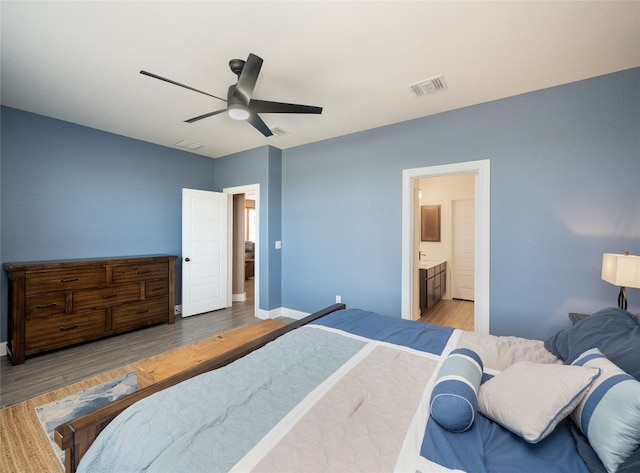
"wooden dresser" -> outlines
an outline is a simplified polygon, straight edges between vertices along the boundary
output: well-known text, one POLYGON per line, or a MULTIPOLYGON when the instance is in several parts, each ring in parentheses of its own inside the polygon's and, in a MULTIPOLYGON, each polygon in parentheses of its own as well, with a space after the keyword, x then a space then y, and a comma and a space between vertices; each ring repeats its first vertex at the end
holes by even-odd
POLYGON ((175 290, 175 268, 176 256, 166 255, 150 255, 125 257, 48 261, 3 264, 9 278, 9 337, 7 350, 14 365, 24 363, 27 356, 163 322, 174 323, 175 290))

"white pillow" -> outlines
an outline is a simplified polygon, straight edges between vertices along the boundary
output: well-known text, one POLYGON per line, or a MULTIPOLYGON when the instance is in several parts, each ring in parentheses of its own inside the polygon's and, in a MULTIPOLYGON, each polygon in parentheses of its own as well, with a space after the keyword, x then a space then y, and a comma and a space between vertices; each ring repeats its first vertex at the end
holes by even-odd
POLYGON ((572 365, 594 367, 601 369, 602 373, 572 414, 572 418, 587 438, 608 472, 612 473, 640 446, 640 383, 609 360, 595 347, 583 353, 574 361, 572 365))
POLYGON ((570 414, 586 394, 589 387, 599 375, 600 369, 556 364, 543 364, 528 362, 519 362, 512 365, 482 385, 479 394, 479 412, 525 439, 528 443, 538 443, 554 430, 558 423, 570 414))

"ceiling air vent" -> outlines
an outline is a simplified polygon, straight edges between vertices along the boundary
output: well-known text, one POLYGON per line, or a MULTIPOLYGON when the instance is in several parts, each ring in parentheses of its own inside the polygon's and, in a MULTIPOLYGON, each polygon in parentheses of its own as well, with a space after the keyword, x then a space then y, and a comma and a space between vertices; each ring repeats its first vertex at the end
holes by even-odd
POLYGON ((197 143, 185 140, 181 140, 172 144, 176 145, 175 146, 188 149, 191 150, 196 150, 202 148, 204 145, 197 143))
POLYGON ((273 134, 273 136, 279 136, 284 134, 287 133, 285 130, 279 127, 272 127, 274 128, 270 128, 270 130, 273 134))
POLYGON ((411 84, 407 86, 416 97, 420 97, 428 94, 438 92, 447 88, 447 86, 442 75, 438 75, 438 76, 424 80, 411 84))

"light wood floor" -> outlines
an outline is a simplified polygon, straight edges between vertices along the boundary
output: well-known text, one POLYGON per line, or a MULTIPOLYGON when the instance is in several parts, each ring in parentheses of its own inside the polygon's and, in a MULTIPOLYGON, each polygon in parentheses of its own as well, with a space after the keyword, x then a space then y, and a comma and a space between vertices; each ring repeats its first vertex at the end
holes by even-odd
POLYGON ((253 280, 247 280, 246 285, 247 300, 243 302, 234 302, 231 308, 185 318, 177 316, 175 325, 162 324, 128 333, 28 358, 25 364, 13 366, 8 356, 0 357, 0 407, 10 405, 71 384, 76 382, 175 348, 195 342, 219 333, 257 321, 254 314, 253 280))
POLYGON ((436 325, 447 326, 470 331, 474 331, 474 302, 470 301, 456 300, 440 300, 435 306, 421 317, 419 321, 436 325))

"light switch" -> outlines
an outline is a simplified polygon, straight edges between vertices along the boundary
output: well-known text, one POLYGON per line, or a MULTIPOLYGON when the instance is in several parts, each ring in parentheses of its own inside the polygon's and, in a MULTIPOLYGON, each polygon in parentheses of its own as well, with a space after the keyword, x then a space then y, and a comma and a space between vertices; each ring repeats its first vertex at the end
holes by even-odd
POLYGON ((282 242, 278 240, 279 241, 275 241, 275 249, 281 249, 282 243, 282 242))

